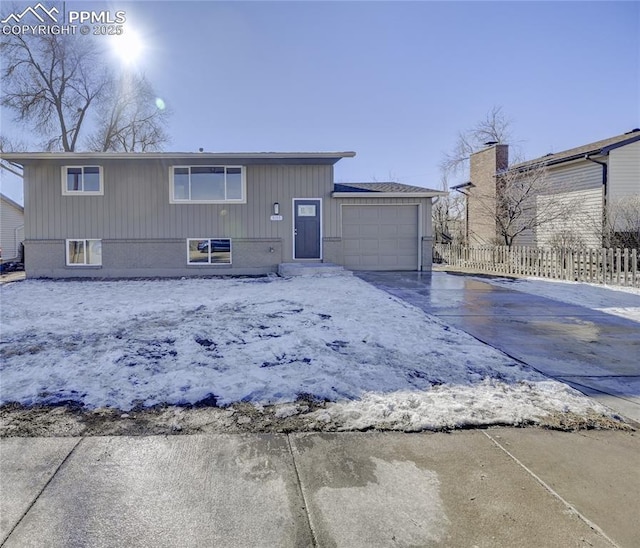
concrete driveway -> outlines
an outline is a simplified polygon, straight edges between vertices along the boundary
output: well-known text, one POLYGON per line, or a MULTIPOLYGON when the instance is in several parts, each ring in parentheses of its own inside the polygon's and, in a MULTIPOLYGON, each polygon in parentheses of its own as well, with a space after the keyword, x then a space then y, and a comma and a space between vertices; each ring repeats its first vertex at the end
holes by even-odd
MULTIPOLYGON (((455 275, 442 272, 423 273, 417 272, 357 272, 360 278, 412 304, 517 359, 528 364, 546 375, 565 383, 598 400, 628 418, 640 423, 640 323, 608 314, 489 284, 467 275, 455 275)), ((640 299, 630 294, 629 300, 640 299)))

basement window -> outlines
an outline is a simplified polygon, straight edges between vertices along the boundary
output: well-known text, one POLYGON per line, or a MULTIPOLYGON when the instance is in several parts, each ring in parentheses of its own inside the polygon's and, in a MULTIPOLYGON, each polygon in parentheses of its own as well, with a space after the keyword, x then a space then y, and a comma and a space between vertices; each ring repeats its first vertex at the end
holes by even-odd
POLYGON ((102 266, 102 240, 98 239, 68 239, 66 242, 66 262, 67 266, 102 266))
POLYGON ((230 265, 232 261, 231 258, 231 239, 227 238, 206 238, 201 239, 191 238, 187 240, 187 263, 190 265, 230 265))

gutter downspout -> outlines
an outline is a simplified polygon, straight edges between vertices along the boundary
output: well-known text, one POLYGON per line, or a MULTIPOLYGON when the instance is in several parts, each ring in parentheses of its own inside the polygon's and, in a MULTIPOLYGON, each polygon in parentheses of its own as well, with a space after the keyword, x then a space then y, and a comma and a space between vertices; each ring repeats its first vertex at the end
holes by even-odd
MULTIPOLYGON (((587 153, 584 157, 585 160, 598 164, 602 166, 602 174, 603 196, 603 208, 602 227, 603 241, 606 233, 608 210, 608 164, 604 162, 592 159, 587 153)), ((604 247, 608 247, 609 242, 607 241, 606 246, 604 241, 601 242, 604 247)))

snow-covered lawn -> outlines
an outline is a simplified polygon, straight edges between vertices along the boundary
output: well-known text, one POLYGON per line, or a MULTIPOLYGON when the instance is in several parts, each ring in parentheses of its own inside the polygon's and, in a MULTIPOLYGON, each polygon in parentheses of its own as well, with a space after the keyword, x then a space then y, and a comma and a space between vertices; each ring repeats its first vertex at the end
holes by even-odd
POLYGON ((577 305, 640 322, 640 288, 613 286, 607 286, 578 282, 555 280, 549 280, 537 278, 514 279, 498 278, 483 278, 482 281, 495 285, 532 294, 570 304, 577 305))
POLYGON ((222 406, 245 401, 258 406, 277 404, 276 418, 305 412, 304 401, 323 400, 330 402, 308 414, 308 419, 320 425, 331 422, 341 428, 423 429, 499 423, 518 424, 556 413, 609 414, 605 408, 568 387, 520 365, 494 349, 358 279, 349 277, 281 278, 272 277, 253 279, 211 279, 148 281, 86 282, 27 281, 2 286, 2 327, 0 385, 0 403, 17 402, 28 405, 74 401, 90 408, 109 407, 125 410, 158 404, 192 404, 204 399, 222 406))

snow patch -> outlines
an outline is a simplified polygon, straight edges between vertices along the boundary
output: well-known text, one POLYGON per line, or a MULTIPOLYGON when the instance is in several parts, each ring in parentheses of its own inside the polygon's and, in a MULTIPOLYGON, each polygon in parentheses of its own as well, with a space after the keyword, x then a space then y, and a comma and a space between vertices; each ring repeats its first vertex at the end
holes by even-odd
POLYGON ((553 411, 582 413, 588 409, 606 414, 606 409, 561 383, 550 380, 436 318, 353 277, 337 278, 310 278, 219 279, 98 282, 27 281, 2 287, 3 319, 0 352, 0 403, 17 402, 27 405, 75 402, 89 409, 104 407, 128 410, 162 404, 191 405, 201 402, 224 407, 241 401, 258 406, 277 404, 276 419, 302 414, 320 425, 337 422, 344 429, 365 429, 379 426, 410 430, 477 424, 521 424, 553 411), (308 413, 304 401, 327 402, 324 409, 308 413))

